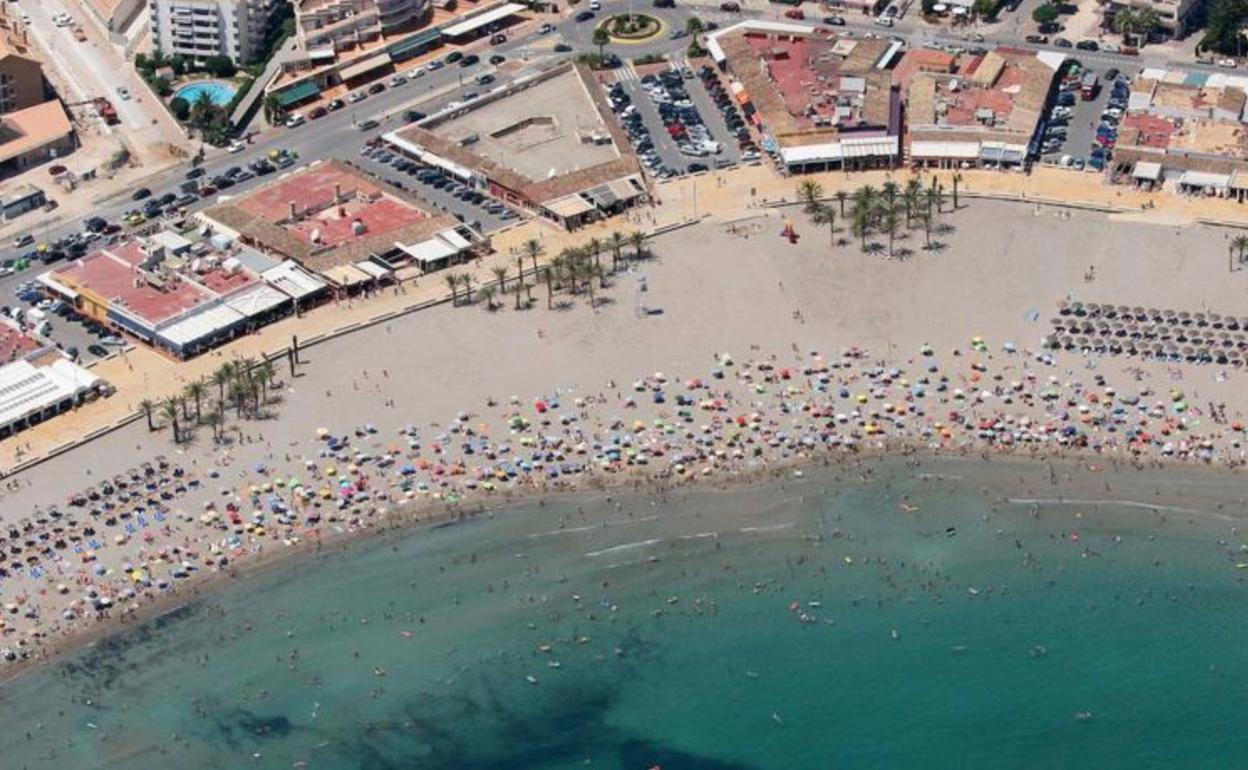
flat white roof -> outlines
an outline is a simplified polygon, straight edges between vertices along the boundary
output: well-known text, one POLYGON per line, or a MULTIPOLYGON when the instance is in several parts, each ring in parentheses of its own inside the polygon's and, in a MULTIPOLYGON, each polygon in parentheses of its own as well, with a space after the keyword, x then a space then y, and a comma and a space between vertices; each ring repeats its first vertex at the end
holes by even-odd
POLYGON ((213 305, 205 306, 200 310, 180 319, 169 325, 157 330, 157 337, 181 348, 202 339, 206 339, 218 333, 231 328, 245 319, 245 315, 224 303, 219 303, 213 305))
POLYGON ((224 301, 226 305, 248 318, 260 315, 277 307, 288 301, 290 297, 274 287, 264 283, 256 283, 224 301))
POLYGON ((841 160, 844 156, 840 142, 829 143, 791 147, 780 149, 780 155, 786 164, 841 160))
POLYGON ((151 236, 150 241, 169 250, 175 254, 190 248, 193 244, 189 240, 177 233, 167 230, 163 230, 151 236))
POLYGON ((1230 176, 1226 174, 1221 174, 1209 172, 1188 171, 1184 171, 1179 180, 1179 184, 1184 185, 1202 187, 1225 188, 1229 186, 1230 180, 1230 176))
POLYGON ((309 296, 324 289, 327 284, 291 260, 287 260, 274 267, 260 273, 265 281, 274 286, 292 298, 299 299, 309 296))
POLYGON ((508 3, 497 8, 479 14, 463 21, 453 24, 442 29, 443 37, 456 37, 467 33, 521 11, 526 10, 527 6, 517 3, 508 3))
POLYGON ((1141 161, 1137 162, 1133 170, 1133 177, 1137 179, 1141 179, 1149 181, 1157 181, 1161 179, 1162 171, 1162 167, 1159 162, 1141 161))
POLYGON ((474 176, 471 170, 459 164, 427 151, 422 147, 399 136, 397 131, 383 135, 383 140, 402 151, 425 163, 441 168, 464 180, 470 180, 474 176))
POLYGON ((25 360, 14 361, 0 368, 0 425, 9 426, 58 404, 68 398, 75 398, 102 381, 97 376, 65 359, 59 359, 48 366, 38 367, 25 360))
POLYGON ((927 141, 916 140, 911 142, 910 155, 915 158, 936 158, 977 159, 980 148, 980 142, 927 141))

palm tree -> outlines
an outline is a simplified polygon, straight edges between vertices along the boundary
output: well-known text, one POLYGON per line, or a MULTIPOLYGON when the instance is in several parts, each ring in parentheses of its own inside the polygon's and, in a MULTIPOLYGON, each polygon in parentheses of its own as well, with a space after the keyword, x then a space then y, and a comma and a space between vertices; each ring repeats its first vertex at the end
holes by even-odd
POLYGON ((609 235, 608 244, 612 251, 612 266, 611 268, 613 273, 618 271, 619 262, 621 261, 621 251, 625 241, 624 236, 618 231, 614 231, 609 235))
MULTIPOLYGON (((940 195, 936 186, 934 185, 925 190, 924 195, 924 200, 926 208, 926 218, 932 221, 939 212, 940 195)), ((930 227, 931 222, 927 223, 930 227)))
POLYGON ((586 249, 592 256, 595 266, 600 267, 600 253, 603 247, 602 243, 597 237, 589 239, 591 240, 586 244, 586 249))
POLYGON ((266 359, 262 359, 255 369, 255 379, 260 389, 261 398, 260 402, 262 405, 268 403, 267 390, 270 385, 275 374, 275 370, 271 362, 266 359))
POLYGON ((601 267, 591 262, 586 262, 582 269, 586 279, 586 285, 589 296, 589 302, 591 309, 596 309, 596 300, 594 294, 594 280, 597 275, 601 275, 601 267))
MULTIPOLYGON (((1245 252, 1248 251, 1248 236, 1241 235, 1234 238, 1231 242, 1231 249, 1238 252, 1238 263, 1241 264, 1245 261, 1245 252)), ((1232 263, 1232 270, 1234 270, 1234 266, 1232 263)))
POLYGON ((912 177, 906 184, 903 196, 906 210, 906 224, 907 228, 912 226, 912 218, 919 204, 923 191, 923 184, 916 178, 912 177))
POLYGON ((280 102, 275 94, 270 94, 265 96, 262 103, 265 121, 272 125, 281 114, 281 107, 280 102))
POLYGON ((539 270, 539 276, 546 286, 548 294, 548 310, 553 308, 553 290, 554 272, 549 265, 539 270))
POLYGON ((195 380, 186 387, 185 392, 188 398, 194 402, 195 406, 195 416, 196 422, 200 422, 202 413, 202 401, 206 388, 202 380, 195 380))
POLYGON ((529 239, 523 244, 524 252, 531 259, 535 275, 538 270, 538 263, 537 258, 542 252, 542 245, 537 239, 529 239))
POLYGON ((458 274, 450 273, 449 272, 444 275, 444 280, 451 292, 452 296, 452 303, 454 307, 458 304, 458 296, 459 278, 458 274))
POLYGON ((233 362, 227 361, 220 366, 212 375, 213 383, 217 385, 219 390, 219 397, 218 401, 223 404, 225 401, 225 392, 227 387, 234 379, 236 368, 233 362))
POLYGON ((962 175, 956 171, 952 176, 953 188, 952 192, 953 198, 953 203, 955 212, 959 207, 959 198, 958 194, 959 190, 959 184, 962 180, 962 175))
POLYGON ((516 275, 518 281, 522 281, 524 277, 523 275, 524 271, 523 264, 523 255, 519 254, 516 256, 517 262, 517 271, 516 275))
POLYGON ((925 232, 925 248, 930 251, 932 247, 931 242, 931 229, 935 215, 929 210, 928 213, 920 215, 920 217, 923 223, 925 232))
POLYGON ((820 183, 812 179, 804 179, 799 183, 797 191, 798 199, 804 206, 804 211, 809 215, 813 215, 819 206, 823 195, 823 189, 820 183))
POLYGON ((155 427, 153 421, 153 412, 157 405, 151 400, 147 398, 141 400, 139 405, 145 416, 149 432, 154 431, 155 427))
POLYGON ((600 61, 604 55, 605 45, 610 43, 611 38, 609 32, 603 27, 597 27, 592 34, 592 40, 593 44, 598 46, 599 50, 598 54, 600 61))
POLYGON ((517 278, 517 279, 513 286, 515 297, 515 310, 521 310, 521 293, 524 289, 526 282, 521 278, 517 278))
POLYGON ((815 210, 811 215, 812 221, 817 225, 826 225, 829 227, 830 239, 830 244, 835 245, 836 220, 837 215, 835 207, 829 205, 819 204, 815 210))
POLYGON ((490 269, 498 284, 498 291, 501 292, 505 291, 506 287, 506 279, 509 274, 509 270, 506 266, 496 265, 490 269))
POLYGON ((864 252, 867 250, 867 237, 871 229, 871 214, 870 209, 864 206, 855 205, 852 211, 853 225, 854 234, 861 238, 861 245, 864 252))
POLYGON ((221 438, 221 433, 220 429, 224 419, 224 413, 219 409, 213 409, 207 416, 206 420, 213 430, 213 437, 215 442, 219 442, 221 438))
POLYGON ((496 288, 492 285, 487 284, 478 290, 478 298, 485 300, 487 309, 493 312, 496 308, 493 300, 496 293, 496 288))
POLYGON ((642 250, 645 244, 646 236, 640 231, 635 230, 630 233, 628 237, 629 243, 634 249, 635 259, 640 260, 642 255, 642 250))
POLYGON ((160 403, 160 418, 170 424, 172 428, 174 443, 180 443, 181 436, 178 418, 178 405, 176 400, 172 398, 167 398, 160 403))
POLYGON ((1159 13, 1156 9, 1149 7, 1143 7, 1135 10, 1135 16, 1138 29, 1136 41, 1137 45, 1141 46, 1148 41, 1150 34, 1161 25, 1161 17, 1159 13))
POLYGON ((845 202, 849 196, 847 192, 843 190, 837 190, 835 196, 839 205, 839 214, 842 219, 844 219, 846 215, 845 210, 845 202))
POLYGON ((459 275, 458 283, 463 287, 464 293, 464 301, 468 304, 472 304, 472 292, 475 279, 470 273, 464 272, 459 275))
POLYGON ((866 212, 869 221, 878 199, 878 193, 871 185, 865 185, 854 192, 853 196, 854 208, 859 209, 866 212))
POLYGON ((882 229, 887 233, 889 241, 888 246, 889 257, 893 257, 893 252, 894 240, 899 223, 899 218, 896 209, 892 207, 886 207, 883 212, 880 219, 882 229))
POLYGON ((895 210, 896 206, 896 202, 900 189, 898 185, 893 181, 889 180, 882 185, 882 195, 887 205, 889 210, 895 210))

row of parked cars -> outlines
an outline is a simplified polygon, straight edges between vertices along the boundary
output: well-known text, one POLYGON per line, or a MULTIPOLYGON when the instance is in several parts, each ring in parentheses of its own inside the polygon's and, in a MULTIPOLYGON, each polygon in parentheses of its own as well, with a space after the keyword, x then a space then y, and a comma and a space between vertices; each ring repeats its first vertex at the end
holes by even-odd
MULTIPOLYGON (((368 145, 360 151, 362 155, 378 163, 388 165, 398 171, 406 174, 420 184, 434 190, 439 190, 467 205, 476 207, 499 219, 510 220, 518 218, 516 212, 490 197, 461 183, 441 170, 425 165, 389 151, 382 145, 368 145)), ((481 220, 473 220, 459 213, 452 212, 456 217, 477 229, 481 229, 481 220)), ((395 182, 396 186, 404 190, 404 184, 395 182)), ((422 196, 429 200, 433 196, 422 196)))
MULTIPOLYGON (((18 285, 14 292, 17 301, 30 305, 24 308, 21 304, 0 306, 0 314, 39 334, 46 336, 52 332, 51 314, 70 320, 79 320, 88 334, 97 339, 88 345, 88 353, 98 357, 104 357, 110 354, 110 348, 121 348, 126 342, 112 330, 93 320, 75 316, 73 308, 61 299, 50 298, 36 281, 27 281, 18 285)), ((80 351, 75 347, 62 348, 72 360, 79 361, 80 351)))
POLYGON ((735 136, 744 163, 759 159, 759 153, 736 102, 723 85, 718 72, 710 65, 703 65, 699 71, 699 75, 708 93, 720 111, 726 126, 735 136))

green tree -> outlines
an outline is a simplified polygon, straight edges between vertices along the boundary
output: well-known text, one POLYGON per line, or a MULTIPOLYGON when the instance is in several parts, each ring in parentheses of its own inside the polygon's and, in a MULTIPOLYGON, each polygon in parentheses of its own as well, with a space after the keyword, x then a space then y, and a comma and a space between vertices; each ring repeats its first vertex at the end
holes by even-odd
POLYGON ((447 273, 444 276, 444 280, 451 292, 452 306, 458 305, 458 297, 459 277, 457 274, 447 273))
POLYGON ((534 273, 538 271, 538 256, 542 253, 543 249, 541 243, 535 239, 528 239, 523 245, 524 253, 531 259, 534 273))
POLYGON ((592 43, 598 47, 599 60, 604 56, 605 45, 609 44, 611 39, 609 34, 605 28, 600 26, 594 29, 592 36, 592 43))
POLYGON ((813 215, 821 204, 821 200, 823 196, 823 188, 820 183, 812 179, 807 178, 802 180, 798 185, 797 192, 798 200, 803 204, 805 213, 813 215))
POLYGON ((181 97, 176 97, 169 102, 170 111, 179 122, 186 122, 190 115, 191 107, 187 100, 181 97))
POLYGON ((497 282, 499 292, 505 292, 506 288, 506 281, 509 274, 509 269, 505 266, 499 265, 495 265, 491 270, 497 282))
POLYGON ((172 69, 175 75, 180 77, 188 70, 188 64, 185 58, 182 54, 174 54, 169 60, 169 65, 172 69))
POLYGON ((1059 18, 1060 14, 1058 8, 1054 5, 1050 3, 1043 3, 1034 9, 1032 13, 1033 20, 1039 25, 1044 26, 1051 24, 1059 18))
POLYGON ((613 231, 608 238, 607 244, 612 251, 612 258, 611 271, 614 273, 618 271, 621 258, 621 252, 625 242, 624 236, 618 231, 613 231))
POLYGON ((280 101, 275 94, 268 94, 263 98, 262 107, 266 122, 270 124, 273 124, 281 119, 283 112, 280 101))
POLYGON ((477 293, 479 298, 485 301, 487 310, 492 311, 497 310, 494 300, 496 289, 493 285, 485 285, 480 288, 477 293))
POLYGON ((896 232, 899 226, 899 217, 896 209, 892 207, 886 207, 880 217, 880 225, 888 237, 888 254, 890 258, 894 256, 894 243, 896 232))
POLYGON ((1213 0, 1207 13, 1206 33, 1200 44, 1201 48, 1214 50, 1224 54, 1235 55, 1242 52, 1241 28, 1248 17, 1248 4, 1242 0, 1213 0))
POLYGON ((227 78, 235 75, 237 68, 233 61, 227 56, 216 55, 207 58, 204 63, 204 69, 213 75, 217 77, 227 78))
POLYGON ((150 399, 145 398, 140 401, 139 407, 146 417, 147 427, 150 432, 155 430, 155 426, 153 422, 153 413, 156 408, 156 404, 150 399))
POLYGON ((835 241, 837 209, 831 205, 819 204, 810 214, 813 222, 817 225, 827 225, 829 229, 830 243, 835 246, 835 241))
POLYGON ((628 237, 630 245, 634 248, 634 255, 635 259, 640 260, 642 256, 643 250, 645 244, 646 236, 640 231, 632 231, 628 237))
POLYGON ((704 31, 705 26, 701 19, 695 15, 688 18, 685 24, 685 30, 688 34, 696 36, 704 31))
POLYGON ((998 0, 974 0, 972 7, 973 14, 980 18, 991 21, 996 18, 999 8, 998 0))

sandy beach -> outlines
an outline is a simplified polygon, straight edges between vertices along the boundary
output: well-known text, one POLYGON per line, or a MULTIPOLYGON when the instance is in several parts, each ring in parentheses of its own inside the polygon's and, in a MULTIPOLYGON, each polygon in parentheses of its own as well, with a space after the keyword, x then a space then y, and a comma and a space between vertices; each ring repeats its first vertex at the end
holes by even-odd
POLYGON ((621 483, 724 483, 862 451, 1019 452, 1050 457, 1083 453, 1090 473, 1106 463, 1188 462, 1237 468, 1241 465, 1248 394, 1241 369, 1040 349, 1061 301, 1151 306, 1194 312, 1241 313, 1245 273, 1227 273, 1226 232, 1217 228, 1157 226, 1047 207, 975 201, 941 219, 953 229, 938 235, 940 249, 923 250, 921 230, 899 243, 913 251, 901 260, 863 252, 847 232, 836 247, 796 210, 767 210, 731 225, 710 221, 653 239, 651 258, 614 277, 594 310, 581 295, 561 310, 547 310, 540 286, 529 310, 446 307, 401 318, 309 349, 295 379, 280 361, 271 419, 230 421, 228 445, 215 446, 209 428, 199 428, 189 443, 174 447, 167 429, 151 434, 142 421, 9 480, 1 502, 9 561, 0 588, 5 613, 0 645, 15 664, 66 636, 96 631, 101 612, 111 620, 223 571, 307 545, 313 538, 378 528, 395 512, 495 505, 511 496, 621 483), (802 236, 795 246, 778 237, 785 215, 802 236))

